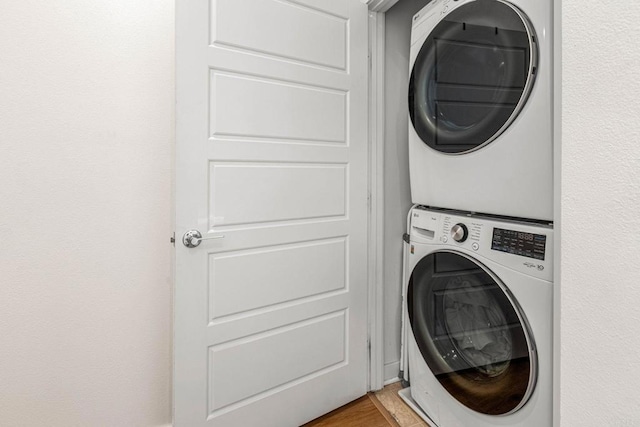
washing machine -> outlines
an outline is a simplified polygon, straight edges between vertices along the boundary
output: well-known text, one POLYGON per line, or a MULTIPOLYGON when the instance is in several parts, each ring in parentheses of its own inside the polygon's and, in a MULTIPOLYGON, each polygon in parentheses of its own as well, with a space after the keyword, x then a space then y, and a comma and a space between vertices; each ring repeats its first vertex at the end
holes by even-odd
POLYGON ((553 220, 552 93, 553 27, 552 0, 434 0, 413 17, 410 54, 410 81, 408 94, 410 177, 413 203, 430 206, 540 220, 553 220))
POLYGON ((406 333, 404 347, 407 353, 411 397, 434 427, 552 427, 552 394, 553 230, 550 224, 522 222, 444 210, 436 210, 419 207, 412 209, 406 266, 408 270, 404 304, 406 333))

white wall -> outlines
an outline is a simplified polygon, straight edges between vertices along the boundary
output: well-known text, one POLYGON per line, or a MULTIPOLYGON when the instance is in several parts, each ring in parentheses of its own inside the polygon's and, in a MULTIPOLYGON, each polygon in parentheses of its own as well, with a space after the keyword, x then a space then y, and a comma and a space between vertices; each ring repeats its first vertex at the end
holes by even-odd
POLYGON ((640 82, 637 75, 640 70, 640 2, 580 0, 563 0, 563 23, 562 194, 562 225, 561 414, 562 426, 639 426, 640 422, 640 276, 640 82))
POLYGON ((385 56, 385 110, 384 205, 384 237, 385 241, 384 256, 384 282, 385 286, 384 303, 384 341, 385 381, 397 376, 399 369, 400 347, 402 266, 402 236, 406 231, 406 222, 408 211, 412 207, 409 180, 408 145, 408 112, 407 101, 409 74, 409 60, 411 21, 414 15, 431 0, 401 0, 386 13, 385 56))
POLYGON ((0 16, 0 300, 0 424, 10 426, 149 426, 167 424, 171 419, 171 246, 171 191, 174 109, 173 0, 77 0, 51 1, 1 1, 0 16))

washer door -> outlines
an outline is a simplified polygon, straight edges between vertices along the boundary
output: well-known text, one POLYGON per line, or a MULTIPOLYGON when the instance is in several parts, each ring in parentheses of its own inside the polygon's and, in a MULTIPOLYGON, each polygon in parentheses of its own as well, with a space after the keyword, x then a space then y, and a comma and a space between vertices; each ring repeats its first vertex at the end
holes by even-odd
POLYGON ((536 68, 537 52, 532 28, 523 14, 515 6, 500 0, 475 0, 460 6, 448 14, 437 24, 424 43, 418 55, 411 74, 409 90, 409 113, 415 131, 428 146, 442 153, 459 154, 470 152, 480 148, 494 140, 510 125, 524 105, 532 87, 536 68))
POLYGON ((455 252, 441 251, 430 254, 420 261, 414 270, 410 279, 408 293, 408 310, 411 327, 422 356, 437 379, 450 395, 469 408, 480 413, 490 415, 501 415, 515 412, 527 402, 535 386, 536 370, 535 350, 524 315, 504 285, 500 283, 498 278, 480 264, 468 257, 455 252))

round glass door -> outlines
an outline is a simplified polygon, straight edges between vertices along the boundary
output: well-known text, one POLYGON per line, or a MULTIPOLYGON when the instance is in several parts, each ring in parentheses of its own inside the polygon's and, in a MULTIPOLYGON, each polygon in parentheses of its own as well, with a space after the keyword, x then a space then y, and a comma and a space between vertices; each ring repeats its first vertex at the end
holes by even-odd
POLYGON ((414 270, 410 279, 407 302, 411 327, 420 352, 433 374, 450 395, 469 408, 480 413, 490 415, 501 415, 515 412, 525 404, 533 391, 536 376, 533 343, 523 315, 507 291, 490 272, 470 258, 457 253, 444 251, 432 253, 420 261, 414 270))
POLYGON ((409 112, 413 127, 423 142, 433 149, 446 154, 460 154, 470 152, 480 148, 497 138, 514 120, 525 103, 533 84, 536 67, 536 56, 535 39, 531 26, 521 12, 509 3, 499 0, 475 0, 458 7, 441 20, 427 38, 418 55, 410 77, 409 94, 409 112))

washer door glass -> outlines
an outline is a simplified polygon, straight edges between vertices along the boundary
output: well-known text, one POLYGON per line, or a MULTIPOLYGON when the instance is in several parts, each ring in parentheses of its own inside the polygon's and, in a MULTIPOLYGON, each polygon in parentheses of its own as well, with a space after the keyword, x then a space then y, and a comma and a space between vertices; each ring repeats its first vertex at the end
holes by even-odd
POLYGON ((523 315, 504 286, 498 283, 497 278, 473 260, 457 253, 443 251, 430 254, 419 262, 411 275, 408 292, 408 310, 411 327, 419 349, 428 366, 442 386, 457 400, 472 410, 489 415, 501 415, 515 412, 525 404, 533 391, 536 379, 534 348, 523 315))
POLYGON ((513 121, 524 104, 533 84, 537 55, 532 28, 522 13, 513 6, 500 0, 475 0, 458 7, 437 24, 424 43, 418 55, 410 77, 409 96, 409 111, 412 124, 419 137, 430 147, 440 152, 452 154, 470 152, 489 143, 500 135, 513 121))

